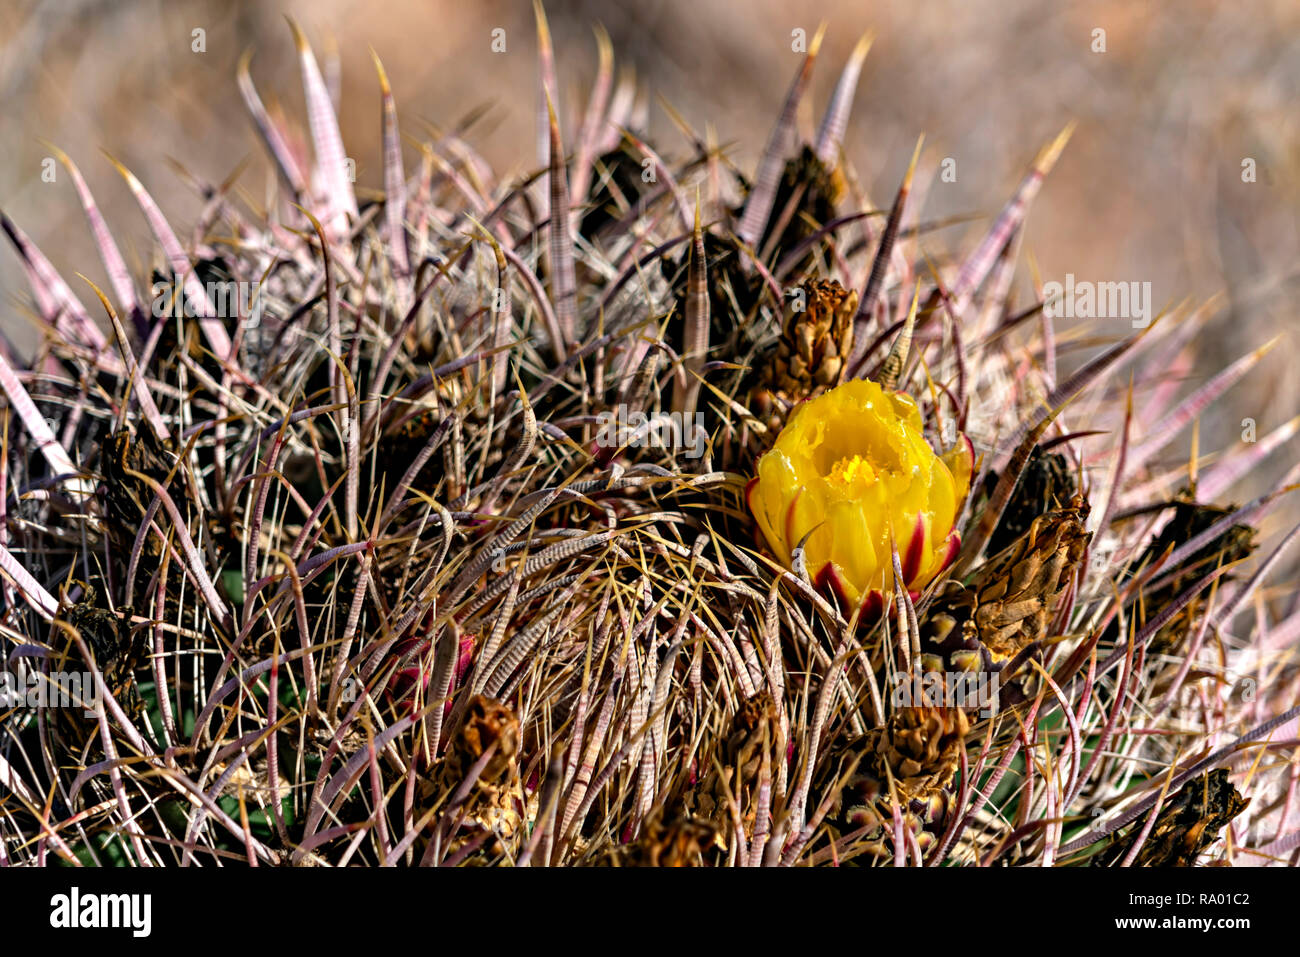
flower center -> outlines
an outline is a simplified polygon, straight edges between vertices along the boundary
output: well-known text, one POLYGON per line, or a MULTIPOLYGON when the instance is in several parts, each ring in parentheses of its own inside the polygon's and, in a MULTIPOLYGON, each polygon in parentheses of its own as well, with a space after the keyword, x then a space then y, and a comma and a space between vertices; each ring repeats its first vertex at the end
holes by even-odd
POLYGON ((847 487, 853 485, 864 487, 873 484, 877 478, 877 469, 869 460, 858 454, 854 454, 840 459, 832 466, 830 473, 826 476, 828 482, 841 487, 847 487))

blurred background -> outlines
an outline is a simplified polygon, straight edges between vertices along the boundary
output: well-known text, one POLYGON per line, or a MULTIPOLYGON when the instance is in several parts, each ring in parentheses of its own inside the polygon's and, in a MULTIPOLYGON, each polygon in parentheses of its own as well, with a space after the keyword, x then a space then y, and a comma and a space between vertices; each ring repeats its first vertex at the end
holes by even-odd
MULTIPOLYGON (((650 96, 650 133, 671 153, 682 142, 654 98, 667 98, 697 130, 711 122, 743 169, 752 170, 800 57, 791 50, 791 31, 829 23, 804 125, 821 113, 847 54, 866 29, 877 37, 861 77, 845 148, 874 202, 888 206, 919 134, 926 133, 926 161, 957 160, 956 183, 932 183, 921 218, 977 213, 980 218, 935 237, 936 248, 969 250, 1013 189, 1039 147, 1073 117, 1080 126, 1031 212, 1024 246, 1046 280, 1151 281, 1156 308, 1225 293, 1224 305, 1201 336, 1201 377, 1276 336, 1282 340, 1264 363, 1211 409, 1202 422, 1202 450, 1225 448, 1240 440, 1242 417, 1254 417, 1261 437, 1300 412, 1300 377, 1293 371, 1300 333, 1295 307, 1300 275, 1300 2, 1279 0, 1246 3, 1018 0, 792 2, 788 0, 550 0, 547 5, 559 66, 562 119, 583 109, 597 56, 591 24, 599 19, 613 38, 617 66, 633 66, 650 96), (1245 158, 1255 160, 1256 183, 1241 181, 1245 158), (1105 52, 1094 52, 1097 29, 1105 30, 1105 52)), ((201 205, 172 163, 219 182, 250 157, 240 183, 259 196, 269 174, 235 84, 236 61, 251 47, 257 88, 295 118, 303 117, 297 60, 284 13, 301 23, 329 75, 331 54, 337 57, 343 136, 362 185, 379 187, 379 92, 370 47, 384 60, 406 133, 422 136, 421 120, 445 128, 485 103, 490 108, 468 136, 500 173, 527 171, 535 155, 536 45, 530 3, 423 0, 266 2, 190 0, 11 0, 0 7, 0 203, 74 284, 76 270, 105 279, 71 183, 60 168, 56 183, 42 182, 43 137, 76 159, 125 250, 147 263, 150 238, 140 213, 101 148, 121 159, 149 188, 179 232, 187 232, 201 205), (505 29, 506 53, 491 53, 492 29, 505 29), (205 30, 205 53, 192 50, 195 29, 205 30)), ((34 340, 23 306, 30 294, 8 244, 0 253, 0 329, 22 349, 34 340)), ((1275 454, 1267 473, 1273 476, 1296 459, 1294 447, 1275 454)), ((1031 296, 1027 273, 1018 278, 1020 303, 1031 296)))

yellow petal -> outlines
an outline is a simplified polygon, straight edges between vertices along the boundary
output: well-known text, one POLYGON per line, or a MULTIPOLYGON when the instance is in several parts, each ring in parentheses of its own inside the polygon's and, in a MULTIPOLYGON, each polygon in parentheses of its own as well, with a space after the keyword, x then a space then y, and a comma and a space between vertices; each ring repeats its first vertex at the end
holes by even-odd
POLYGON ((810 573, 855 604, 892 585, 891 540, 896 544, 911 590, 920 590, 942 570, 949 556, 954 522, 968 489, 974 462, 964 435, 956 448, 940 457, 926 441, 919 407, 908 394, 886 391, 870 380, 853 380, 797 406, 769 452, 758 463, 756 486, 747 491, 747 500, 771 549, 788 568, 792 550, 806 535, 805 555, 810 573))

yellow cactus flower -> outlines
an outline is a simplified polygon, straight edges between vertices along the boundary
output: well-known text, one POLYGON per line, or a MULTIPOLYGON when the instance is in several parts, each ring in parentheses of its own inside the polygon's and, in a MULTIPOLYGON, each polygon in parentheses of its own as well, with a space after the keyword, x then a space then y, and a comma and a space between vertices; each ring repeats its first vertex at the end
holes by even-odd
POLYGON ((748 504, 774 554, 789 568, 793 551, 805 536, 804 555, 808 571, 818 585, 832 587, 850 611, 861 603, 866 614, 881 608, 881 595, 893 590, 892 535, 907 588, 916 594, 955 558, 961 541, 954 525, 969 487, 974 451, 963 434, 951 452, 938 456, 923 436, 923 424, 915 401, 905 393, 888 391, 871 380, 851 380, 796 407, 771 449, 763 455, 747 491, 748 504))

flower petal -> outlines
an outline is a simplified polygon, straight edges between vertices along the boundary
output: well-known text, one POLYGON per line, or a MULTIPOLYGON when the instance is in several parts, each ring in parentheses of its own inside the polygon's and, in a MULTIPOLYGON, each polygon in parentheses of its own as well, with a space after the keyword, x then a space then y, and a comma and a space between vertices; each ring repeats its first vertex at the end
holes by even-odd
POLYGON ((806 538, 803 555, 819 586, 830 589, 852 609, 868 595, 893 589, 891 538, 901 550, 900 561, 906 588, 919 592, 953 560, 959 537, 953 529, 974 470, 973 446, 965 436, 943 456, 937 455, 924 436, 924 424, 917 402, 905 393, 887 391, 871 380, 854 379, 800 404, 793 410, 771 449, 758 461, 757 478, 746 488, 746 500, 774 554, 790 568, 793 548, 806 538))

